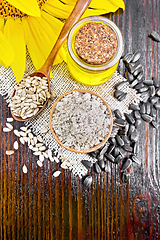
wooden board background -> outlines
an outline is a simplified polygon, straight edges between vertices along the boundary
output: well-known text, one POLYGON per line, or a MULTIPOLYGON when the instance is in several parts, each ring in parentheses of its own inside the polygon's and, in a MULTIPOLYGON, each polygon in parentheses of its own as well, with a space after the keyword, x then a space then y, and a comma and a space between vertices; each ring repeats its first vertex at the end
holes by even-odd
MULTIPOLYGON (((0 101, 1 105, 0 112, 0 218, 0 239, 14 239, 19 240, 34 239, 77 240, 92 239, 96 240, 111 239, 160 239, 160 228, 159 224, 160 216, 160 208, 159 204, 160 192, 160 128, 157 130, 153 129, 148 123, 143 123, 140 133, 140 150, 138 156, 141 161, 141 166, 133 164, 129 170, 131 177, 129 184, 122 184, 120 177, 120 166, 111 165, 111 172, 97 175, 91 171, 93 178, 93 186, 88 190, 84 190, 80 179, 75 177, 68 171, 62 171, 61 177, 54 179, 52 176, 54 170, 58 169, 58 165, 46 161, 42 169, 37 166, 36 159, 26 146, 20 145, 20 149, 13 156, 7 157, 5 153, 6 149, 11 149, 16 138, 13 133, 3 133, 2 129, 6 122, 6 118, 11 116, 4 97, 0 96, 0 101), (22 168, 25 163, 29 170, 27 174, 23 174, 22 168)), ((159 0, 125 0, 126 10, 123 12, 120 10, 115 14, 110 14, 106 16, 116 22, 121 29, 124 37, 124 54, 140 50, 142 57, 141 61, 144 67, 146 80, 154 76, 160 80, 160 43, 156 43, 147 36, 153 29, 160 33, 160 4, 159 0)), ((22 124, 14 121, 14 127, 18 129, 22 124)), ((123 74, 123 68, 119 71, 123 74)), ((158 117, 158 127, 160 121, 158 117)))

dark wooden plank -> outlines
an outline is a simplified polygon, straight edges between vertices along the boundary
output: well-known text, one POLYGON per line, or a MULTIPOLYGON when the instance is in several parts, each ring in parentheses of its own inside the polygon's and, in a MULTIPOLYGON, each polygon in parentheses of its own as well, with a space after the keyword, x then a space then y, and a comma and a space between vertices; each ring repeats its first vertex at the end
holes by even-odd
MULTIPOLYGON (((88 190, 84 190, 82 186, 81 179, 75 177, 69 172, 62 170, 62 174, 57 179, 52 177, 53 172, 58 169, 58 165, 46 162, 41 170, 36 163, 37 159, 27 147, 21 144, 19 149, 14 156, 6 156, 5 152, 12 147, 13 143, 17 138, 13 133, 4 133, 2 129, 10 113, 4 97, 0 96, 1 109, 0 112, 0 134, 1 138, 0 145, 0 232, 0 239, 58 239, 80 239, 153 239, 159 239, 160 233, 159 194, 160 180, 160 150, 159 145, 160 133, 160 129, 156 130, 144 122, 139 130, 141 137, 139 141, 140 150, 138 156, 141 161, 141 166, 133 164, 129 171, 131 174, 131 181, 127 184, 122 184, 121 180, 120 165, 116 166, 112 164, 110 173, 103 173, 96 175, 93 171, 89 172, 93 177, 93 182, 92 187, 88 190), (23 174, 22 169, 23 164, 27 166, 28 170, 28 174, 23 174)), ((120 10, 115 14, 107 14, 109 18, 114 20, 121 29, 124 37, 124 54, 134 51, 140 50, 142 55, 141 61, 145 71, 145 78, 151 79, 154 76, 160 80, 160 45, 149 38, 148 35, 153 29, 160 33, 160 4, 158 0, 125 0, 126 10, 123 12, 120 10)), ((18 129, 22 124, 14 121, 14 126, 18 129)), ((160 112, 157 112, 158 120, 160 116, 160 112)))

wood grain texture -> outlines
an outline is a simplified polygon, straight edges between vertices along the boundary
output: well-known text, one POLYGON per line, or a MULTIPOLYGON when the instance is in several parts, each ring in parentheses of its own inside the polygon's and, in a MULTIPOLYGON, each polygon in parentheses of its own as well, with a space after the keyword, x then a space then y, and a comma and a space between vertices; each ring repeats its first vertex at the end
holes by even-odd
MULTIPOLYGON (((12 156, 6 156, 5 151, 13 147, 13 142, 19 139, 12 133, 4 133, 2 130, 6 122, 6 118, 11 116, 4 97, 0 96, 0 134, 1 138, 0 143, 0 239, 8 240, 13 239, 17 240, 26 239, 81 240, 100 240, 119 239, 123 240, 160 239, 160 210, 159 206, 160 198, 160 127, 154 129, 147 123, 143 123, 140 129, 139 152, 138 157, 141 161, 141 165, 132 164, 131 168, 128 170, 131 174, 130 182, 126 184, 122 184, 121 180, 121 165, 117 165, 111 164, 111 171, 108 173, 95 174, 92 170, 88 172, 93 178, 93 184, 89 190, 84 189, 81 180, 66 170, 62 170, 61 175, 57 178, 53 178, 52 173, 59 168, 57 164, 46 161, 43 167, 39 168, 36 163, 37 159, 25 145, 20 144, 19 150, 12 156), (27 174, 22 173, 22 166, 25 164, 29 170, 27 174)), ((147 35, 153 30, 160 32, 160 4, 159 0, 125 0, 126 10, 122 13, 121 9, 114 14, 109 14, 106 16, 115 21, 122 31, 124 38, 124 55, 129 52, 134 52, 140 50, 142 57, 141 62, 144 67, 145 74, 145 78, 149 79, 154 76, 160 80, 160 43, 153 42, 147 35)), ((14 128, 19 129, 22 123, 14 122, 14 128)), ((160 113, 157 111, 158 125, 160 125, 160 113)), ((123 74, 124 69, 120 68, 120 72, 123 74)))

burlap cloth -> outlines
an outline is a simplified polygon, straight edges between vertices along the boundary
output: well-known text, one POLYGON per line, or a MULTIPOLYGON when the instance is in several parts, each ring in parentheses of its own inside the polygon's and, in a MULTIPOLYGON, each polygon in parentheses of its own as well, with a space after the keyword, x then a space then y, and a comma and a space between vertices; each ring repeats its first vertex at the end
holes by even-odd
MULTIPOLYGON (((122 113, 131 111, 128 108, 130 102, 138 103, 140 99, 140 95, 138 95, 134 89, 130 88, 128 83, 124 88, 123 86, 123 91, 128 93, 126 99, 120 102, 114 97, 114 90, 115 84, 125 80, 122 75, 118 74, 117 72, 113 74, 112 78, 104 84, 98 86, 90 87, 76 82, 72 77, 69 72, 67 68, 67 64, 63 61, 61 64, 57 65, 52 68, 53 76, 51 80, 51 89, 55 92, 57 96, 55 100, 64 93, 74 89, 88 89, 93 91, 97 93, 105 99, 112 110, 119 109, 122 113)), ((56 149, 56 152, 61 147, 55 140, 50 130, 45 134, 41 134, 41 130, 45 127, 49 127, 49 116, 52 104, 46 107, 38 116, 28 121, 24 122, 24 125, 28 126, 32 131, 36 135, 40 134, 44 140, 44 144, 51 149, 56 149)), ((5 68, 1 66, 0 69, 0 94, 6 97, 6 101, 9 102, 15 86, 17 84, 13 73, 11 68, 5 68)), ((87 174, 87 169, 82 165, 80 161, 84 159, 92 161, 96 161, 87 154, 77 154, 69 151, 63 148, 63 157, 67 158, 68 161, 72 160, 76 160, 77 164, 70 167, 73 174, 81 176, 87 174)), ((24 76, 28 75, 35 70, 31 60, 29 54, 27 54, 26 65, 26 70, 24 76)))

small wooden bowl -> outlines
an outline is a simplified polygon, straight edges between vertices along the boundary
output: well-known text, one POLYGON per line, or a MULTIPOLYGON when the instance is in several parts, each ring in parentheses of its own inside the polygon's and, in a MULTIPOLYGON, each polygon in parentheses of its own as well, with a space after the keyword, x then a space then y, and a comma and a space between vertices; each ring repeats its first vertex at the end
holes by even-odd
POLYGON ((92 152, 98 149, 105 144, 105 143, 108 139, 111 133, 113 125, 113 119, 111 111, 107 103, 102 97, 95 93, 89 90, 83 89, 78 89, 74 90, 67 92, 59 97, 53 105, 51 111, 50 110, 49 124, 51 131, 55 139, 61 146, 70 151, 77 153, 87 153, 92 152), (59 101, 68 94, 73 93, 71 92, 77 91, 82 93, 86 93, 86 92, 96 96, 100 98, 107 107, 111 120, 111 124, 109 128, 109 132, 102 142, 99 144, 87 150, 78 151, 69 147, 65 146, 59 139, 54 131, 52 124, 52 116, 54 112, 56 106, 59 101))

